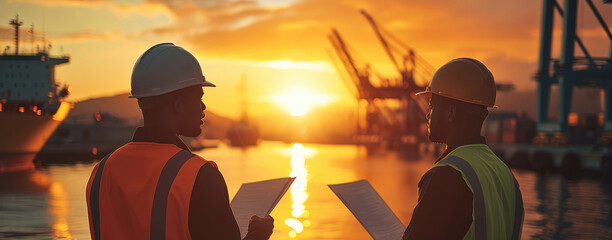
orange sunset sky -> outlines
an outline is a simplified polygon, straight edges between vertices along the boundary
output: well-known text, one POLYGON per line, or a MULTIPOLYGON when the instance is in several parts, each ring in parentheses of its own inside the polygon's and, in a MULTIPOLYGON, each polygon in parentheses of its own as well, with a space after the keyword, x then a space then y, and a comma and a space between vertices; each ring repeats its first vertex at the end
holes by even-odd
MULTIPOLYGON (((26 33, 33 22, 37 44, 41 44, 42 29, 53 46, 51 54, 70 54, 71 63, 57 67, 56 78, 72 86, 71 102, 130 91, 129 81, 133 65, 139 55, 152 45, 162 42, 172 42, 189 50, 199 59, 207 79, 218 85, 216 89, 205 89, 205 101, 210 111, 235 118, 239 113, 238 84, 242 73, 247 75, 251 114, 256 115, 281 101, 290 93, 302 92, 301 98, 316 98, 313 104, 336 104, 353 108, 355 101, 351 92, 335 69, 328 52, 334 52, 326 37, 332 27, 336 27, 361 58, 371 63, 384 76, 397 75, 368 23, 358 10, 365 9, 384 27, 412 47, 435 68, 456 57, 472 57, 483 61, 492 71, 497 81, 515 83, 517 92, 534 90, 536 85, 532 78, 536 68, 538 56, 541 0, 488 1, 464 0, 430 1, 392 0, 173 0, 3 0, 0 4, 0 43, 3 48, 12 44, 13 31, 7 22, 18 13, 24 22, 20 49, 31 51, 31 36, 26 33)), ((593 56, 607 56, 610 48, 609 41, 584 1, 579 1, 578 32, 593 56)), ((612 4, 604 4, 599 0, 593 0, 608 23, 612 25, 612 4)), ((555 36, 558 40, 561 34, 561 22, 558 16, 555 20, 555 36)), ((555 41, 553 53, 559 56, 559 41, 555 41)))

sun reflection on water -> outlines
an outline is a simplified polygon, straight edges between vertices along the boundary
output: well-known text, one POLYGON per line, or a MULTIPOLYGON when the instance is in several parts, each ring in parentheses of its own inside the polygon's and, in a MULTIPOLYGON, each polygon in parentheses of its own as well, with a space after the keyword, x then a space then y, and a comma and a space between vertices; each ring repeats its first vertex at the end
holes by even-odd
POLYGON ((304 228, 310 226, 310 221, 308 220, 309 214, 304 204, 308 198, 307 185, 307 177, 308 173, 305 166, 304 148, 302 144, 296 143, 292 146, 291 163, 292 170, 290 174, 291 177, 296 177, 290 189, 292 203, 291 206, 292 209, 291 214, 292 217, 286 219, 285 224, 293 229, 289 231, 289 237, 293 238, 303 232, 304 228))
POLYGON ((54 237, 56 239, 73 239, 73 237, 69 230, 67 219, 68 212, 69 206, 66 191, 61 183, 57 182, 53 182, 50 187, 49 191, 50 195, 49 204, 51 214, 54 216, 55 220, 52 226, 54 237))

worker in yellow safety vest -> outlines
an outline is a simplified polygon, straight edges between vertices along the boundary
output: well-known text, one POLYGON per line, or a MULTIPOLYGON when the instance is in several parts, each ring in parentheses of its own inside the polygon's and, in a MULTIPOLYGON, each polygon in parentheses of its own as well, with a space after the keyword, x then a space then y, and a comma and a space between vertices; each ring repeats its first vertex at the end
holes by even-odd
POLYGON ((520 239, 524 215, 523 202, 518 183, 507 165, 498 158, 486 144, 484 137, 480 135, 483 122, 488 114, 487 108, 495 107, 496 89, 493 76, 484 64, 472 58, 458 58, 447 63, 437 70, 425 92, 417 93, 429 97, 430 110, 427 115, 429 138, 432 142, 446 144, 446 150, 437 160, 435 164, 419 181, 419 197, 410 222, 404 233, 403 239, 489 239, 493 240, 520 239))
MULTIPOLYGON (((226 183, 216 164, 192 153, 185 144, 177 135, 195 137, 200 134, 206 107, 202 101, 203 92, 202 87, 216 87, 210 82, 206 81, 199 64, 195 57, 186 50, 171 43, 162 43, 152 47, 142 54, 135 64, 131 79, 132 90, 130 98, 137 98, 143 115, 144 126, 137 129, 131 142, 119 148, 104 158, 94 167, 87 186, 87 198, 90 232, 93 240, 108 239, 229 239, 241 239, 241 234, 230 207, 226 183)), ((269 216, 264 217, 252 216, 245 239, 254 240, 268 240, 273 231, 273 219, 269 216)))

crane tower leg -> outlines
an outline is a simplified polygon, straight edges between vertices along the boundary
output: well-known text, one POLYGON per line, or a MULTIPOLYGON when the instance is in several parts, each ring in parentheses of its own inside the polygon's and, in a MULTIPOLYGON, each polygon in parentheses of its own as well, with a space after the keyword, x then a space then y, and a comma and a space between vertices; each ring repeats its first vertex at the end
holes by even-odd
POLYGON ((549 107, 551 83, 550 70, 553 25, 554 19, 554 5, 556 0, 543 0, 542 14, 540 47, 538 67, 538 71, 536 75, 536 79, 538 83, 537 90, 538 91, 537 98, 537 114, 538 132, 547 132, 546 126, 548 125, 548 117, 547 115, 549 107))
POLYGON ((559 79, 559 126, 564 136, 567 131, 567 119, 570 111, 573 89, 573 80, 572 73, 574 61, 574 50, 576 34, 577 4, 577 0, 565 0, 564 3, 565 12, 563 20, 563 30, 562 43, 560 67, 561 67, 561 76, 559 79))

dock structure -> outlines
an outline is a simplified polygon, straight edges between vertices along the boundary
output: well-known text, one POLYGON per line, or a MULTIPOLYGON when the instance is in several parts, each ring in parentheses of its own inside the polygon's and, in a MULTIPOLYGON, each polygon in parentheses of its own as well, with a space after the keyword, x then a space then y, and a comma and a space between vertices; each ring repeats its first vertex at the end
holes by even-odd
POLYGON ((590 146, 551 146, 521 145, 515 144, 513 145, 497 145, 493 146, 494 153, 507 163, 511 167, 517 169, 526 169, 533 170, 539 173, 558 172, 567 177, 574 177, 579 175, 585 170, 592 172, 599 172, 607 176, 612 175, 612 158, 608 149, 594 149, 590 146))

